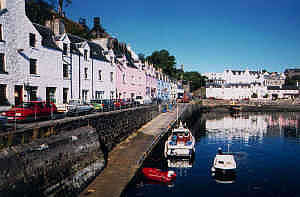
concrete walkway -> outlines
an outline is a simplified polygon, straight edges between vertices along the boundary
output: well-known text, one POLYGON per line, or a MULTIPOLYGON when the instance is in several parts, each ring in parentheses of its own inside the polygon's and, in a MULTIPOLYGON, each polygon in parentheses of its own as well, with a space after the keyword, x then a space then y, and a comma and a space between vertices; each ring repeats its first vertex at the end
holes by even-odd
POLYGON ((137 161, 139 161, 151 145, 153 139, 157 136, 159 136, 162 132, 166 131, 167 127, 176 119, 176 112, 175 110, 172 112, 162 113, 154 119, 145 125, 140 129, 129 137, 123 142, 113 149, 109 154, 107 167, 103 171, 80 195, 81 197, 85 196, 92 197, 119 197, 127 185, 133 177, 140 166, 137 161))

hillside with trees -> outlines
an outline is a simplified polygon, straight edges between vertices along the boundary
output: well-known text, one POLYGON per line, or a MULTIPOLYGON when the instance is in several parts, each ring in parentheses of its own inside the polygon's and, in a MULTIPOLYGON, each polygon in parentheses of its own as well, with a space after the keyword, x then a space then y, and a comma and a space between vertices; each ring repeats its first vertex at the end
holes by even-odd
MULTIPOLYGON (((179 80, 183 74, 183 80, 188 81, 190 81, 190 85, 191 91, 194 91, 205 85, 205 81, 204 77, 201 76, 200 73, 195 71, 191 72, 185 72, 180 69, 176 69, 176 60, 175 56, 170 55, 170 53, 166 50, 165 49, 158 51, 154 51, 151 55, 146 58, 147 61, 155 65, 157 69, 158 68, 161 68, 165 74, 169 75, 171 78, 179 80)), ((144 57, 143 55, 140 56, 144 57)))
POLYGON ((93 37, 90 33, 89 35, 90 30, 88 26, 86 25, 85 20, 84 18, 80 18, 79 22, 78 23, 68 19, 63 13, 61 17, 56 10, 55 12, 55 8, 60 6, 67 5, 71 3, 71 0, 66 0, 64 5, 64 1, 61 0, 58 2, 54 0, 25 0, 26 4, 25 8, 27 17, 34 23, 40 24, 41 25, 45 25, 45 22, 53 17, 60 17, 64 20, 66 31, 71 34, 79 36, 89 40, 93 38, 93 37), (58 5, 59 2, 62 5, 58 5))

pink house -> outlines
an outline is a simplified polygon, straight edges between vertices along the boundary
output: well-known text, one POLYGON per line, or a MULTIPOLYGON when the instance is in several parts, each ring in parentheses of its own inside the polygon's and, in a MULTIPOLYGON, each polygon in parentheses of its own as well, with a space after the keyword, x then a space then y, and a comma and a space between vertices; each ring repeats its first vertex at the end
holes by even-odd
POLYGON ((146 98, 156 99, 157 97, 157 84, 156 71, 155 67, 151 64, 147 62, 145 62, 144 69, 145 69, 146 77, 146 98))
POLYGON ((118 44, 118 46, 114 48, 114 52, 116 56, 116 89, 117 97, 121 99, 125 99, 134 98, 134 99, 138 96, 145 98, 146 94, 146 77, 145 72, 142 65, 137 56, 129 47, 124 44, 118 44))

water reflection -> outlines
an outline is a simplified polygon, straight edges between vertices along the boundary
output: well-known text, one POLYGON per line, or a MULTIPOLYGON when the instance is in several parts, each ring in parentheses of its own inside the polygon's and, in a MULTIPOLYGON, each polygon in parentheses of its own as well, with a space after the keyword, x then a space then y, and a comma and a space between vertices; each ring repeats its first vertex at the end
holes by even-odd
POLYGON ((192 159, 182 158, 176 158, 168 159, 167 162, 169 170, 174 170, 177 176, 177 177, 190 176, 191 174, 191 169, 193 166, 194 161, 194 157, 190 158, 192 159))
POLYGON ((300 113, 243 113, 231 115, 217 114, 205 114, 199 117, 199 119, 190 127, 197 141, 194 161, 184 160, 169 160, 163 159, 163 146, 164 142, 157 147, 149 158, 144 163, 144 167, 156 167, 163 170, 173 170, 177 173, 177 177, 173 184, 169 185, 151 182, 144 180, 140 177, 124 192, 124 196, 170 196, 175 197, 198 194, 212 196, 230 196, 234 197, 245 196, 300 196, 300 191, 298 187, 300 172, 300 160, 297 156, 300 152, 299 144, 300 140, 299 127, 300 113), (231 144, 230 151, 234 152, 234 157, 237 164, 236 174, 212 174, 211 169, 218 147, 222 147, 226 151, 226 144, 231 144))
POLYGON ((234 183, 236 178, 236 174, 235 173, 227 174, 222 173, 218 172, 214 172, 216 173, 212 173, 212 176, 213 178, 217 183, 226 184, 234 183))
POLYGON ((207 136, 212 140, 218 141, 226 139, 229 143, 238 139, 244 142, 245 144, 262 143, 263 138, 266 136, 277 136, 296 137, 300 137, 298 132, 299 128, 300 114, 295 112, 289 112, 291 113, 253 114, 235 114, 230 116, 226 116, 220 119, 210 119, 204 120, 207 133, 207 136))

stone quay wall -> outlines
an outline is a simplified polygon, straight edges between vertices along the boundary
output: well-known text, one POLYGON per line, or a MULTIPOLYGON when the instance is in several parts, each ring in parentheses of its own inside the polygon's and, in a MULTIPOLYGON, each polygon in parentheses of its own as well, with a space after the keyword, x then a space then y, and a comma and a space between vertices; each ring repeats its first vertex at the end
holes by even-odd
POLYGON ((75 117, 38 123, 33 126, 21 129, 14 132, 0 133, 0 196, 24 196, 24 194, 31 196, 75 196, 100 173, 104 166, 107 154, 114 146, 126 138, 132 133, 159 114, 159 107, 156 105, 111 112, 93 114, 80 117, 75 117))

